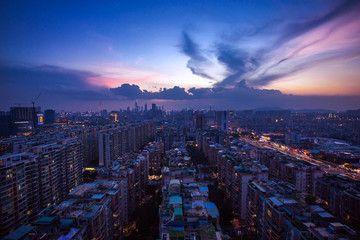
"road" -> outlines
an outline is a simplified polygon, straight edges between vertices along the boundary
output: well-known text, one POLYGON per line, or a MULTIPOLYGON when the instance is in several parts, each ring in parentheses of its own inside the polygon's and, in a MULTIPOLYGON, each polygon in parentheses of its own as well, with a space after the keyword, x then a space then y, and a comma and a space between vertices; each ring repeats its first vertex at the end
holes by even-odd
POLYGON ((360 182, 360 172, 350 171, 346 168, 341 165, 339 165, 331 163, 321 161, 310 157, 305 154, 298 152, 294 152, 292 151, 286 146, 271 142, 262 142, 244 137, 240 137, 241 140, 256 147, 261 148, 265 148, 274 150, 295 158, 299 160, 307 162, 311 164, 314 164, 320 167, 320 169, 326 173, 335 174, 342 174, 346 176, 351 179, 359 180, 360 182))

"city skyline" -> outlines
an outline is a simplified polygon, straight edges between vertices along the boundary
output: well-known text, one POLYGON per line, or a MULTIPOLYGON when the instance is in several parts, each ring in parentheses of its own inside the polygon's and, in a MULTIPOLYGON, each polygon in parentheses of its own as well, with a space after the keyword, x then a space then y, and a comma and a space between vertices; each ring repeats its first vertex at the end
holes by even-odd
POLYGON ((214 1, 178 2, 158 1, 154 2, 140 1, 133 2, 115 1, 99 4, 94 2, 74 3, 40 1, 36 3, 24 2, 8 2, 3 4, 0 16, 0 50, 2 54, 0 61, 1 100, 0 109, 6 111, 17 103, 28 107, 41 91, 41 96, 36 103, 44 109, 50 109, 73 111, 97 110, 101 100, 103 109, 116 110, 133 105, 136 99, 140 105, 153 102, 168 109, 195 108, 233 109, 240 110, 255 108, 311 109, 347 110, 360 108, 360 19, 359 15, 360 3, 354 0, 342 1, 229 1, 222 3, 214 1))

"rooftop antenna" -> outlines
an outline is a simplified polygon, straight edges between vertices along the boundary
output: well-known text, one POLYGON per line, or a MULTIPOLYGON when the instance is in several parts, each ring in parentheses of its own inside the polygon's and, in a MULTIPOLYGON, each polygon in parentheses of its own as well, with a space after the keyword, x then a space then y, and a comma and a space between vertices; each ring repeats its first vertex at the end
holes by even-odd
POLYGON ((20 105, 25 103, 23 103, 15 103, 13 104, 18 105, 18 107, 22 106, 20 105))

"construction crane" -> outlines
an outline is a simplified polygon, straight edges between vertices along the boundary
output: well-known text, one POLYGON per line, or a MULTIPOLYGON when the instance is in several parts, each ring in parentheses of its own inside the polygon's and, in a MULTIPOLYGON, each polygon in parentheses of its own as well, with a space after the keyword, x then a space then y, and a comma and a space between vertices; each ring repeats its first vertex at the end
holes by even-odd
POLYGON ((40 97, 41 93, 41 91, 38 96, 32 101, 31 100, 33 107, 34 108, 35 108, 35 104, 39 97, 40 97))
POLYGON ((35 109, 35 104, 39 97, 40 97, 41 93, 41 91, 36 98, 32 101, 31 102, 33 107, 32 112, 33 110, 33 122, 32 120, 33 125, 33 129, 35 129, 37 121, 37 117, 35 109))

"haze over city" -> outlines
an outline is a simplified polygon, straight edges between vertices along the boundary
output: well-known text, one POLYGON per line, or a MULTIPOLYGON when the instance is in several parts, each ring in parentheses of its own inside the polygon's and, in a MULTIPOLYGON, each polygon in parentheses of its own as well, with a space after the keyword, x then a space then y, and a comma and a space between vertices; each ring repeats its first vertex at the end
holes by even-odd
POLYGON ((100 100, 104 109, 112 110, 132 106, 135 100, 142 104, 153 102, 168 109, 194 108, 207 110, 211 106, 218 109, 236 109, 240 110, 257 108, 314 109, 346 110, 360 108, 360 2, 355 0, 339 1, 274 1, 108 1, 100 3, 93 1, 6 1, 1 4, 0 13, 0 100, 0 110, 6 110, 17 103, 27 106, 41 92, 38 104, 45 108, 73 111, 97 110, 100 100))

